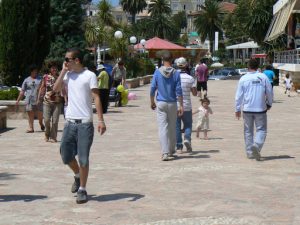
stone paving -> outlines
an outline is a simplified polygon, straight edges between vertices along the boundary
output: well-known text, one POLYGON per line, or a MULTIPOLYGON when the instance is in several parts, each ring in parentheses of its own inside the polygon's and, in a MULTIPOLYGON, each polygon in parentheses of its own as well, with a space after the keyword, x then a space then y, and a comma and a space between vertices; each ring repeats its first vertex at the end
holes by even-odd
MULTIPOLYGON (((234 97, 237 81, 210 81, 209 86, 209 95, 214 113, 210 119, 211 130, 209 136, 210 140, 196 139, 193 131, 193 154, 181 154, 177 160, 161 162, 155 112, 149 108, 149 85, 132 90, 139 98, 130 102, 128 106, 119 108, 111 107, 105 118, 108 128, 107 133, 103 136, 96 134, 92 148, 90 161, 91 167, 88 185, 89 202, 80 206, 75 203, 75 195, 70 192, 73 176, 70 170, 62 164, 59 154, 59 143, 44 143, 42 132, 38 131, 32 134, 25 134, 27 120, 8 120, 8 131, 0 133, 0 146, 1 150, 0 165, 0 224, 31 224, 61 225, 68 224, 133 225, 300 225, 300 125, 300 97, 295 94, 290 98, 283 94, 283 89, 275 87, 275 102, 268 116, 269 133, 262 154, 263 158, 261 162, 246 159, 244 151, 243 130, 242 121, 234 119, 234 97)), ((59 141, 64 122, 62 116, 59 126, 59 141)), ((195 96, 192 101, 196 109, 200 103, 195 96)))

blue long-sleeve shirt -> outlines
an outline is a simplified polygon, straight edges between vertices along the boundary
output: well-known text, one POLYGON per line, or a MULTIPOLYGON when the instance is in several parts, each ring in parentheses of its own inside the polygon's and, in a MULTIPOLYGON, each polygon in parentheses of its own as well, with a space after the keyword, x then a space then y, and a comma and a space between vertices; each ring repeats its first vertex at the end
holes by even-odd
POLYGON ((157 91, 156 101, 173 102, 177 102, 177 98, 178 96, 182 96, 181 82, 180 78, 180 74, 179 72, 174 70, 173 74, 169 77, 163 76, 159 70, 160 69, 156 69, 154 73, 151 85, 150 94, 150 96, 155 96, 156 89, 157 91))
POLYGON ((239 81, 238 86, 236 93, 235 100, 235 111, 239 113, 242 109, 245 112, 264 112, 267 110, 267 106, 270 107, 272 106, 273 98, 273 92, 272 87, 268 79, 268 77, 261 73, 257 72, 250 72, 241 77, 239 81))

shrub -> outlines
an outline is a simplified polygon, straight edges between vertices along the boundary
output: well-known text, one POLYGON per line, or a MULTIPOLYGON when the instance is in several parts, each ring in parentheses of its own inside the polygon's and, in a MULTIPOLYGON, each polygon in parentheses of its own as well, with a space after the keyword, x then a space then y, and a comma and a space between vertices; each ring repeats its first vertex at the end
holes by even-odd
POLYGON ((1 90, 0 93, 0 100, 16 100, 19 94, 19 92, 17 88, 12 88, 8 90, 1 90))

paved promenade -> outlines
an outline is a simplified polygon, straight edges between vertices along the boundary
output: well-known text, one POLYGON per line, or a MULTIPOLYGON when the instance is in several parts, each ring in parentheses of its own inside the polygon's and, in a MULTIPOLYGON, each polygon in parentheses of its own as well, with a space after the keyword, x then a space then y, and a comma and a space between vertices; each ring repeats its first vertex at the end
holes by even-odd
MULTIPOLYGON (((194 131, 192 135, 193 154, 180 154, 178 159, 166 162, 160 160, 161 155, 159 146, 155 112, 149 108, 149 85, 132 90, 138 96, 137 100, 131 101, 127 107, 115 108, 111 106, 105 118, 108 129, 104 137, 96 133, 92 147, 90 162, 91 167, 88 185, 89 202, 80 206, 75 203, 75 195, 70 192, 73 176, 70 170, 62 164, 59 153, 59 143, 45 143, 35 120, 36 133, 26 135, 27 120, 8 120, 8 131, 0 133, 0 224, 7 225, 13 224, 32 225, 38 224, 55 225, 91 224, 108 225, 300 225, 300 96, 287 97, 281 88, 275 87, 275 102, 268 116, 268 136, 262 152, 262 161, 249 160, 245 157, 242 120, 238 121, 234 116, 234 97, 237 81, 209 81, 209 95, 214 113, 210 119, 209 140, 197 139, 194 131)), ((64 121, 61 116, 58 141, 60 140, 64 121)), ((194 108, 199 107, 199 100, 193 97, 194 108)))

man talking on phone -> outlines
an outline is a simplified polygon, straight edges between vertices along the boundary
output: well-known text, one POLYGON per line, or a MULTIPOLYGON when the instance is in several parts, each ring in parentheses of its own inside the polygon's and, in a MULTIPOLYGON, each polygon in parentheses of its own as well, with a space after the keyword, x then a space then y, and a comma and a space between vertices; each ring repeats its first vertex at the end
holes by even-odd
POLYGON ((106 127, 103 116, 103 113, 99 96, 98 91, 97 79, 95 74, 84 67, 82 62, 83 60, 83 54, 81 50, 73 48, 67 51, 61 72, 57 80, 54 85, 54 92, 61 91, 65 84, 68 91, 68 105, 65 116, 66 120, 64 128, 60 147, 60 151, 63 163, 68 165, 75 174, 74 179, 75 179, 71 189, 72 194, 77 192, 77 197, 76 202, 79 204, 84 203, 88 201, 86 186, 89 169, 89 155, 91 146, 93 141, 94 133, 92 99, 93 97, 95 104, 98 118, 97 125, 98 132, 102 135, 106 131, 106 127), (76 159, 76 155, 78 156, 78 160, 76 159))

